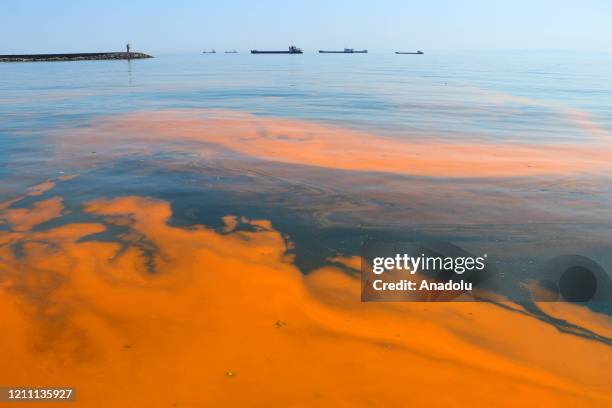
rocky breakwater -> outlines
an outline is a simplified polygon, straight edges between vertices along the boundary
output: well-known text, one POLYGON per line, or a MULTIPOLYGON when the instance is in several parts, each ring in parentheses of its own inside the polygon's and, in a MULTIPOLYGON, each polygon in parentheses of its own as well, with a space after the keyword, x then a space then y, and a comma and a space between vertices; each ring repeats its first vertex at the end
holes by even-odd
POLYGON ((70 61, 93 60, 118 60, 139 59, 152 58, 152 56, 141 52, 106 52, 104 53, 79 53, 57 54, 44 54, 0 55, 0 62, 23 62, 46 61, 70 61))

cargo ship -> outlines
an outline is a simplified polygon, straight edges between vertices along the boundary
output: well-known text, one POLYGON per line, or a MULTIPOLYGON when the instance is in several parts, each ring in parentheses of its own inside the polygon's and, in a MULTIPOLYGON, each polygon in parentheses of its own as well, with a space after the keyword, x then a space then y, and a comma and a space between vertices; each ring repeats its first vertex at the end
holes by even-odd
POLYGON ((251 54, 303 54, 302 50, 301 49, 294 46, 290 46, 287 51, 267 51, 251 50, 251 54))
POLYGON ((352 48, 346 48, 342 51, 333 51, 319 50, 319 53, 341 53, 345 54, 362 53, 368 53, 368 51, 366 50, 355 50, 352 48))
POLYGON ((216 54, 216 51, 215 50, 209 51, 204 50, 202 53, 205 54, 216 54))
POLYGON ((400 52, 398 51, 394 53, 397 54, 406 54, 417 55, 421 55, 425 53, 419 50, 415 52, 400 52))

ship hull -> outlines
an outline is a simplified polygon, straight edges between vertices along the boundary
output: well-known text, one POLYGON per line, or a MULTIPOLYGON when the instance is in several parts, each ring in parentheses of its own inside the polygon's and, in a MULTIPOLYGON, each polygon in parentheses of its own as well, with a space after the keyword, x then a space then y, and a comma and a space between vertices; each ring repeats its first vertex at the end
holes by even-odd
POLYGON ((251 54, 301 54, 304 52, 300 51, 265 51, 251 50, 251 54))
POLYGON ((368 53, 368 51, 366 50, 348 51, 331 51, 319 50, 319 53, 323 53, 342 54, 350 54, 357 53, 361 54, 364 53, 368 53))

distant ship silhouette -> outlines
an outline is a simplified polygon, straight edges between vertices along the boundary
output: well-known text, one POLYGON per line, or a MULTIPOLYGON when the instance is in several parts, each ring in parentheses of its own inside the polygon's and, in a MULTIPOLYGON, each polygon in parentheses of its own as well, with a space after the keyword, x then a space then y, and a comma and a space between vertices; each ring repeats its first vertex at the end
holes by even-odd
POLYGON ((364 49, 365 50, 355 50, 352 48, 344 48, 344 50, 342 51, 333 51, 319 50, 319 53, 344 53, 348 54, 359 53, 368 53, 368 51, 364 49))
POLYGON ((287 51, 267 51, 251 50, 251 54, 301 54, 303 53, 301 49, 294 46, 290 46, 287 51))
POLYGON ((398 51, 394 53, 396 54, 404 54, 421 55, 425 53, 419 50, 415 52, 402 52, 398 51))

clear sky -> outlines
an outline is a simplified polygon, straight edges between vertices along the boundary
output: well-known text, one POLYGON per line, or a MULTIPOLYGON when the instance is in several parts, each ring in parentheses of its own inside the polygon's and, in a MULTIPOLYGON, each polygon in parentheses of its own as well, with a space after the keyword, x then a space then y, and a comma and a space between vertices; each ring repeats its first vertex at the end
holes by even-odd
POLYGON ((171 0, 0 0, 0 53, 107 51, 121 49, 128 40, 134 49, 154 53, 178 53, 199 51, 206 48, 247 50, 251 48, 283 48, 292 43, 307 50, 353 47, 384 51, 400 49, 410 50, 501 49, 562 49, 603 51, 612 52, 612 0, 327 0, 223 0, 217 1, 171 0))

